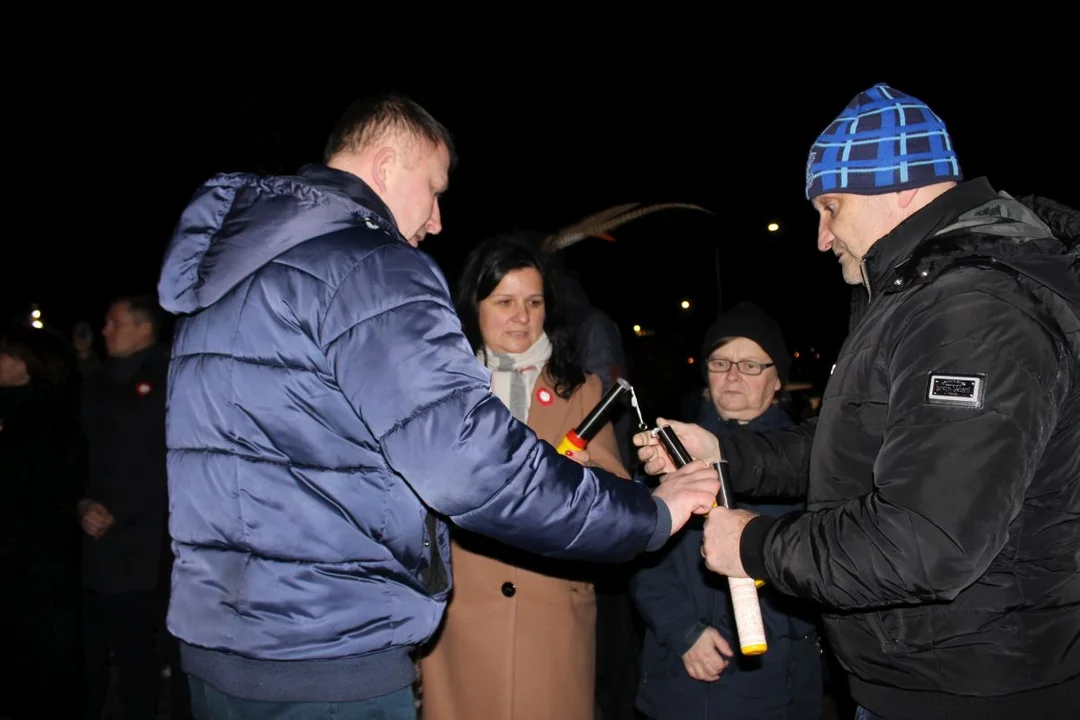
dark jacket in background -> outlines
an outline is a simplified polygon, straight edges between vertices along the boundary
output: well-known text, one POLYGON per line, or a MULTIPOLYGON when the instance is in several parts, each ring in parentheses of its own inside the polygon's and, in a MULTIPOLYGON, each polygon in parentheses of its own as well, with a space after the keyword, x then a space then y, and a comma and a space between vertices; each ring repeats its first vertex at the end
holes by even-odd
MULTIPOLYGON (((621 564, 598 564, 593 578, 597 605, 596 638, 596 720, 635 720, 635 697, 640 675, 643 625, 629 598, 627 585, 637 563, 637 559, 621 564)), ((622 337, 617 324, 610 316, 592 303, 581 284, 576 279, 564 277, 560 287, 565 296, 569 316, 578 320, 577 338, 580 361, 585 371, 597 375, 601 380, 603 391, 607 392, 618 379, 627 375, 627 364, 622 337)), ((631 446, 632 422, 636 415, 628 403, 616 408, 611 420, 621 461, 627 469, 633 468, 637 460, 631 446)))
POLYGON ((6 518, 0 526, 0 631, 5 659, 0 678, 0 716, 17 719, 35 717, 45 706, 59 717, 77 717, 81 707, 81 658, 79 611, 79 535, 75 507, 83 483, 84 449, 77 423, 77 399, 68 389, 34 382, 25 387, 0 388, 0 473, 6 518))
POLYGON ((126 358, 110 359, 103 368, 84 381, 82 420, 89 447, 89 476, 84 496, 103 504, 115 518, 115 524, 99 539, 83 535, 83 587, 103 593, 114 593, 158 590, 167 578, 167 527, 168 505, 165 436, 165 405, 168 356, 163 346, 156 345, 126 358))
MULTIPOLYGON (((751 659, 740 654, 727 579, 705 569, 700 550, 703 538, 701 518, 694 518, 669 544, 658 561, 651 562, 631 580, 631 593, 647 624, 644 647, 643 676, 637 706, 650 717, 659 720, 768 720, 774 718, 817 720, 821 716, 822 686, 820 649, 808 636, 814 632, 813 607, 763 587, 758 593, 769 646, 765 655, 751 659), (717 630, 726 638, 736 655, 716 682, 697 681, 688 675, 682 657, 709 626, 717 630)), ((696 413, 685 418, 721 435, 732 432, 739 424, 722 420, 710 400, 702 398, 696 413)), ((792 427, 792 421, 778 404, 744 427, 759 431, 792 427)), ((803 508, 801 503, 752 504, 739 497, 741 508, 775 517, 803 508)))

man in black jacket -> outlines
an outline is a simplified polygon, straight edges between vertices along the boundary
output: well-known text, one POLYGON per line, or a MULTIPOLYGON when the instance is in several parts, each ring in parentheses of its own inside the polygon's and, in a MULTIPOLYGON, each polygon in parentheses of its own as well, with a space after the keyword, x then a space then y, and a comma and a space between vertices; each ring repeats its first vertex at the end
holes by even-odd
MULTIPOLYGON (((818 248, 836 254, 847 283, 864 285, 867 301, 858 313, 829 380, 819 417, 792 430, 717 438, 695 426, 671 423, 696 459, 728 461, 736 491, 760 496, 808 494, 807 511, 778 519, 719 508, 709 515, 702 552, 710 569, 725 576, 761 578, 782 592, 823 603, 828 637, 848 675, 861 718, 1073 718, 1080 701, 1080 265, 1075 240, 1051 229, 1033 209, 991 188, 984 177, 964 182, 944 124, 925 104, 884 84, 860 93, 813 146, 807 168, 807 195, 820 215, 818 248)), ((671 463, 648 435, 638 435, 639 455, 650 473, 668 472, 671 463)))
MULTIPOLYGON (((152 717, 156 714, 161 665, 155 647, 155 636, 163 629, 172 556, 168 546, 167 522, 168 514, 165 432, 166 387, 169 358, 166 346, 160 342, 162 315, 154 296, 135 296, 116 299, 109 308, 103 333, 109 360, 83 383, 82 423, 89 450, 88 482, 77 510, 83 532, 82 575, 88 704, 86 717, 100 718, 108 686, 109 651, 113 651, 118 668, 120 703, 126 717, 152 717)), ((179 668, 175 669, 176 711, 186 707, 186 689, 179 668)))

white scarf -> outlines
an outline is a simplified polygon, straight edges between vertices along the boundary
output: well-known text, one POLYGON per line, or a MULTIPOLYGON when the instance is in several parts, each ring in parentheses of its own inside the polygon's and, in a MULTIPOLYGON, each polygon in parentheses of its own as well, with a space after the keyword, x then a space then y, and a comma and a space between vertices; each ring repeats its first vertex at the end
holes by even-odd
POLYGON ((485 364, 492 373, 492 392, 503 401, 517 420, 527 422, 534 387, 551 354, 552 347, 546 333, 542 333, 532 346, 522 353, 503 353, 494 351, 485 344, 484 350, 477 354, 482 360, 486 354, 485 364))

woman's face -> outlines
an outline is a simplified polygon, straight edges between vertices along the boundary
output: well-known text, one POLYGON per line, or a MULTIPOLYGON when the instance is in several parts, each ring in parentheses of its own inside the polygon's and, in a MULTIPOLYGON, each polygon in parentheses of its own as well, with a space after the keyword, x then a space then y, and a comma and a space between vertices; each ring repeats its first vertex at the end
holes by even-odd
POLYGON ((480 301, 478 305, 479 326, 484 343, 494 351, 506 353, 522 353, 532 346, 543 332, 545 317, 543 278, 536 268, 528 267, 510 271, 506 274, 489 296, 480 301))
POLYGON ((30 380, 26 365, 22 359, 15 356, 0 352, 0 387, 14 387, 27 384, 30 380))
POLYGON ((739 337, 715 349, 709 356, 710 361, 727 360, 731 363, 727 371, 720 372, 714 371, 710 364, 708 376, 710 396, 720 415, 726 420, 750 421, 764 413, 772 404, 775 394, 780 390, 781 386, 775 366, 764 368, 760 375, 743 374, 735 363, 742 361, 750 361, 759 365, 771 363, 772 359, 756 342, 744 337, 739 337))

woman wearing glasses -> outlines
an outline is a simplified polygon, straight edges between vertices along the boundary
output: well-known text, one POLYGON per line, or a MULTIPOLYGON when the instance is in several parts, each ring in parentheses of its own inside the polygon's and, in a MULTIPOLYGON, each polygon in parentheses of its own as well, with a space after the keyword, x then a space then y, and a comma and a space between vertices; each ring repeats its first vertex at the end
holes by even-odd
MULTIPOLYGON (((759 593, 769 646, 766 655, 750 658, 739 655, 730 595, 725 579, 705 570, 701 555, 701 521, 690 522, 658 556, 650 559, 631 581, 631 594, 647 625, 643 655, 642 682, 636 705, 653 720, 682 718, 734 720, 783 718, 797 720, 822 717, 821 661, 812 612, 804 605, 762 587, 759 593)), ((742 303, 718 319, 705 335, 700 360, 707 387, 696 415, 685 419, 720 434, 742 426, 752 430, 778 429, 794 424, 777 399, 787 379, 791 360, 777 322, 752 303, 742 303)), ((738 497, 742 507, 775 517, 802 507, 797 504, 752 504, 738 497)))

